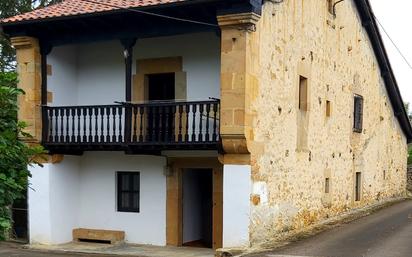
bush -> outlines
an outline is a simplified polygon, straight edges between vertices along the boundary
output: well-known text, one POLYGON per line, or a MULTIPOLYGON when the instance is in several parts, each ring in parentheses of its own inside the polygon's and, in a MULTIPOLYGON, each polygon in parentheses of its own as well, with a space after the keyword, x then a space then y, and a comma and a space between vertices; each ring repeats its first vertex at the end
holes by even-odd
POLYGON ((16 88, 17 76, 14 72, 9 72, 5 73, 0 73, 0 240, 6 239, 10 231, 12 222, 11 215, 11 206, 15 200, 24 198, 23 193, 28 185, 28 178, 30 174, 28 166, 36 164, 35 158, 42 154, 43 150, 41 146, 29 146, 22 141, 23 137, 27 138, 32 136, 22 131, 26 127, 25 123, 17 121, 17 111, 18 113, 17 99, 18 95, 23 94, 22 90, 16 88))

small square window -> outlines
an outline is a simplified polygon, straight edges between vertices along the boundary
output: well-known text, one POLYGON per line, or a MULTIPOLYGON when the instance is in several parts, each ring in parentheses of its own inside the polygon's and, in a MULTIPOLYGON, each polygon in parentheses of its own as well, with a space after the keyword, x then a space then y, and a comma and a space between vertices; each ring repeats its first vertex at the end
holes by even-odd
POLYGON ((355 95, 354 98, 354 116, 353 131, 359 133, 361 133, 363 129, 363 97, 359 95, 355 95))
POLYGON ((140 210, 140 172, 117 172, 117 211, 122 212, 139 212, 140 210))

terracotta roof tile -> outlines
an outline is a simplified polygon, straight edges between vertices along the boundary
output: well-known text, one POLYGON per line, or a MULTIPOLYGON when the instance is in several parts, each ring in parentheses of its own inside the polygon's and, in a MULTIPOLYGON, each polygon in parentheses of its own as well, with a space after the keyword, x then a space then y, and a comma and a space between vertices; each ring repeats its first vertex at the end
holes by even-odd
POLYGON ((132 8, 158 5, 177 2, 188 1, 186 0, 91 0, 92 2, 87 1, 83 0, 66 0, 62 2, 54 5, 53 5, 26 13, 4 19, 0 21, 2 23, 14 23, 22 21, 46 19, 49 18, 63 17, 88 14, 102 12, 111 11, 121 9, 116 6, 124 8, 132 8))

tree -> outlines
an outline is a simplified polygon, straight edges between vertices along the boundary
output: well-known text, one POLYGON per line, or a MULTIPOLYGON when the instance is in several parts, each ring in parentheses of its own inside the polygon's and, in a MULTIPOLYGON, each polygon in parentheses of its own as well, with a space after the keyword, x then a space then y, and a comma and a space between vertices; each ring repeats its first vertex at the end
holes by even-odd
MULTIPOLYGON (((412 113, 410 109, 410 103, 404 103, 405 108, 410 122, 412 121, 412 113)), ((410 146, 408 146, 408 155, 407 164, 410 165, 412 164, 412 145, 410 146)))
POLYGON ((408 116, 409 120, 412 121, 412 113, 410 109, 410 103, 408 102, 406 103, 404 103, 405 108, 408 116))

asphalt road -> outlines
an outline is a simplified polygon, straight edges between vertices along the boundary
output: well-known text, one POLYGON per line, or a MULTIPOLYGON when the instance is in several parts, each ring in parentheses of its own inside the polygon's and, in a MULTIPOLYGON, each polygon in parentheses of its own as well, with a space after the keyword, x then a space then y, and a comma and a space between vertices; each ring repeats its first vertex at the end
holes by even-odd
POLYGON ((282 248, 277 249, 267 253, 252 254, 247 257, 285 257, 294 256, 349 257, 412 257, 412 201, 408 200, 394 205, 373 214, 347 224, 342 225, 331 230, 321 233, 317 235, 288 245, 282 248))

